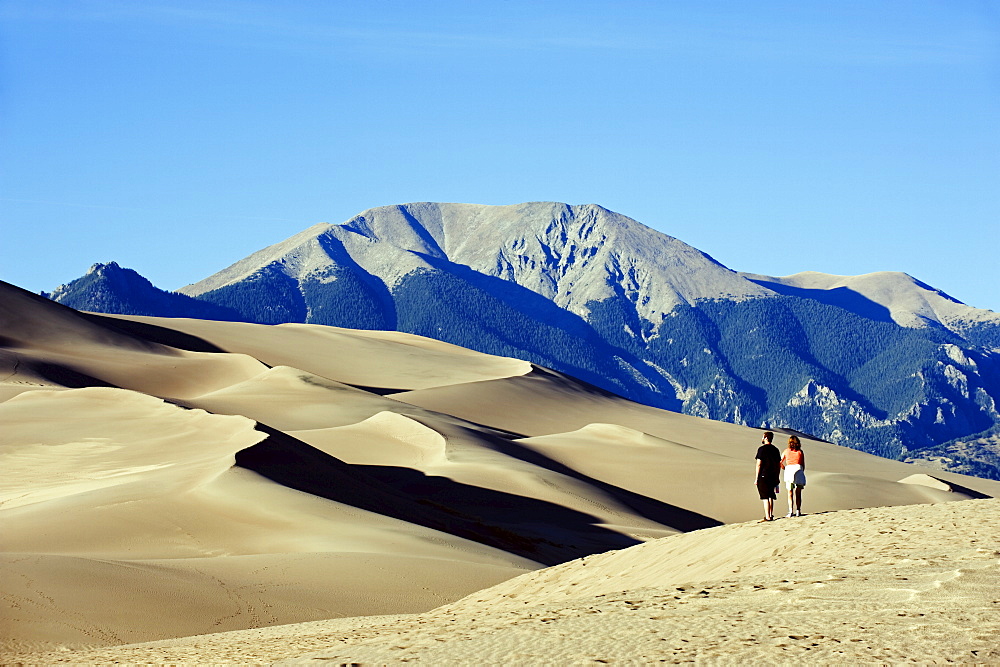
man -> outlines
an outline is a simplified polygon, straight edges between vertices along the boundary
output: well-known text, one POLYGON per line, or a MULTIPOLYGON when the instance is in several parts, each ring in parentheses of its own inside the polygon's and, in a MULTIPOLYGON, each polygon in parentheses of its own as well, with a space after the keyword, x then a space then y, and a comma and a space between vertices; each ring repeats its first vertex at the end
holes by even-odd
POLYGON ((761 522, 774 520, 773 509, 780 475, 781 453, 772 443, 774 433, 768 430, 763 436, 755 458, 756 463, 755 485, 764 508, 764 518, 761 522))

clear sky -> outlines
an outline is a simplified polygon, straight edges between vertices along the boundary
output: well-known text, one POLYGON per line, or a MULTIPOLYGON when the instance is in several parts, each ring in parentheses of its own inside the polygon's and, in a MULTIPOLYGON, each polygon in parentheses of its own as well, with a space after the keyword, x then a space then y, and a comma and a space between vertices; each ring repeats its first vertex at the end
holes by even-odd
POLYGON ((902 270, 971 305, 1000 311, 1000 2, 993 0, 679 1, 430 1, 0 0, 0 278, 36 292, 76 278, 95 262, 116 260, 166 289, 178 289, 317 222, 341 222, 369 207, 415 201, 509 204, 540 200, 601 204, 696 246, 732 269, 780 276, 810 269, 839 275, 902 270))

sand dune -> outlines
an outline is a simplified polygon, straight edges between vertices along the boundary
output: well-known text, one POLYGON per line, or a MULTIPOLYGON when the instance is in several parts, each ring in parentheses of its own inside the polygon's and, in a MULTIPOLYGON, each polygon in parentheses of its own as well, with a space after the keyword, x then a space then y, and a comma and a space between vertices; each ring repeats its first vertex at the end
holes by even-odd
POLYGON ((672 537, 530 573, 437 610, 385 625, 376 631, 365 628, 328 637, 329 648, 299 659, 367 663, 418 661, 434 664, 578 663, 625 661, 785 662, 834 663, 919 661, 924 662, 994 663, 1000 659, 1000 613, 1000 503, 993 499, 956 503, 847 511, 779 521, 773 525, 739 524, 672 537))
POLYGON ((163 326, 191 335, 229 352, 250 355, 270 366, 286 365, 301 368, 303 360, 307 358, 309 370, 318 375, 361 387, 397 389, 419 389, 515 376, 530 373, 531 365, 524 361, 484 354, 436 340, 396 331, 359 331, 335 327, 294 324, 267 326, 244 323, 224 323, 179 318, 166 321, 162 318, 107 315, 129 323, 163 326))
MULTIPOLYGON (((758 510, 749 503, 734 503, 733 492, 734 482, 742 481, 753 498, 753 475, 747 475, 746 442, 728 455, 707 446, 703 449, 663 439, 619 425, 592 424, 571 432, 523 439, 519 442, 574 469, 648 497, 685 507, 727 523, 750 520, 758 510)), ((827 471, 844 469, 843 464, 820 467, 812 458, 825 461, 821 450, 834 446, 810 442, 808 452, 811 465, 820 469, 815 472, 810 471, 808 490, 804 495, 804 507, 826 511, 879 505, 936 502, 956 499, 956 493, 923 485, 903 484, 869 475, 827 471)), ((910 470, 904 470, 894 474, 900 477, 910 470)), ((777 505, 783 507, 783 499, 777 505)))
POLYGON ((990 500, 832 512, 762 524, 735 524, 656 540, 624 550, 596 555, 524 575, 423 614, 333 620, 201 636, 83 652, 26 654, 21 657, 52 663, 68 661, 158 663, 197 662, 210 655, 216 661, 345 664, 567 664, 672 662, 814 664, 927 663, 993 664, 999 661, 1000 501, 990 500))
POLYGON ((117 643, 335 616, 423 610, 536 565, 530 561, 409 523, 289 489, 234 465, 234 454, 266 438, 249 419, 182 409, 136 392, 107 388, 27 392, 0 404, 0 460, 5 470, 0 494, 4 531, 3 594, 10 606, 3 615, 4 638, 15 646, 117 643), (377 582, 362 583, 372 570, 382 573, 377 582))
MULTIPOLYGON (((391 662, 408 655, 437 662, 574 661, 600 657, 613 631, 633 637, 607 656, 640 659, 661 626, 694 638, 687 609, 706 604, 733 623, 748 621, 756 584, 799 605, 819 605, 811 592, 831 572, 854 583, 826 586, 871 597, 872 619, 907 596, 880 599, 874 590, 899 575, 934 580, 949 567, 969 573, 936 587, 967 603, 969 628, 988 627, 984 587, 995 574, 970 546, 996 516, 996 501, 941 502, 1000 495, 1000 483, 918 468, 805 438, 810 480, 803 518, 758 526, 759 505, 752 485, 753 459, 761 431, 642 407, 546 369, 404 334, 318 327, 95 316, 74 311, 0 283, 0 480, 2 643, 5 661, 273 660, 346 646, 353 661, 391 662), (637 618, 634 602, 651 613, 640 631, 595 620, 637 618), (923 535, 905 558, 889 541, 923 535), (123 645, 165 639, 170 653, 123 645), (707 595, 687 590, 692 581, 712 583, 707 595), (899 510, 835 511, 897 505, 899 510)), ((959 623, 941 592, 913 597, 946 623, 959 623)), ((705 658, 735 635, 701 634, 705 658)), ((785 606, 760 607, 788 624, 820 622, 792 618, 785 606)), ((884 657, 875 653, 838 653, 818 641, 815 655, 884 657)), ((753 620, 754 638, 778 626, 753 620)), ((737 655, 757 656, 747 638, 737 655)))

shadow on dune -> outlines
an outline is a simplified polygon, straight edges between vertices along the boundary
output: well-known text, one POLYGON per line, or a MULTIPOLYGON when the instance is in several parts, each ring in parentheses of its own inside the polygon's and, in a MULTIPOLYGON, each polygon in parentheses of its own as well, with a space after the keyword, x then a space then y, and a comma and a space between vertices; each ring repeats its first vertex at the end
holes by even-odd
POLYGON ((948 486, 952 492, 966 495, 971 499, 986 499, 994 497, 953 482, 934 477, 937 480, 948 486))
POLYGON ((410 390, 384 387, 377 387, 361 385, 357 384, 343 383, 351 387, 374 394, 382 396, 390 396, 393 394, 404 392, 410 390))
MULTIPOLYGON (((587 484, 610 496, 643 517, 669 527, 685 532, 724 525, 722 522, 707 516, 651 498, 589 476, 515 441, 476 431, 476 437, 487 442, 494 450, 521 461, 558 473, 587 484)), ((664 480, 664 484, 668 484, 670 480, 664 480)), ((411 415, 411 419, 420 420, 411 415)))
POLYGON ((76 370, 66 365, 34 360, 28 360, 21 362, 24 367, 44 379, 66 388, 74 389, 90 387, 110 387, 114 388, 118 386, 76 370))
MULTIPOLYGON (((557 383, 571 385, 575 391, 583 395, 591 395, 619 400, 629 400, 611 391, 566 373, 556 371, 537 364, 531 363, 531 370, 525 374, 516 376, 491 378, 474 382, 488 382, 508 380, 514 378, 520 378, 543 377, 557 383)), ((396 394, 404 394, 414 391, 422 391, 422 389, 406 389, 381 386, 369 386, 357 384, 344 383, 351 387, 382 396, 387 396, 391 398, 396 394)), ((464 382, 452 385, 445 385, 428 387, 428 389, 439 389, 460 387, 464 382)), ((482 425, 487 429, 503 431, 494 426, 482 425)), ((523 434, 512 434, 517 437, 528 437, 523 434)), ((473 423, 478 423, 473 420, 465 419, 473 423)), ((405 399, 400 401, 406 403, 405 399)))
POLYGON ((236 464, 290 488, 485 544, 546 565, 552 565, 596 553, 632 546, 640 542, 626 535, 595 525, 595 517, 549 502, 460 483, 443 477, 430 476, 409 468, 348 464, 282 432, 259 423, 257 429, 269 435, 264 441, 236 454, 236 464))
POLYGON ((137 338, 179 349, 196 352, 223 353, 227 351, 199 337, 166 327, 125 319, 111 317, 78 311, 79 315, 92 322, 101 326, 117 330, 137 338))

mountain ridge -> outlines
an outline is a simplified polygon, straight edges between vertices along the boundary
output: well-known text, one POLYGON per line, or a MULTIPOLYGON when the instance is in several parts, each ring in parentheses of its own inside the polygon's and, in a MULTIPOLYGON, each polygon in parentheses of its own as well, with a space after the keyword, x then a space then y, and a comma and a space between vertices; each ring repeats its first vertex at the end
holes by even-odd
MULTIPOLYGON (((314 226, 179 291, 190 296, 198 296, 246 277, 255 265, 291 254, 296 259, 285 267, 300 276, 320 268, 324 259, 315 255, 320 238, 335 238, 349 249, 350 254, 364 269, 382 276, 387 285, 394 286, 402 276, 425 263, 419 257, 450 260, 482 273, 524 285, 574 313, 581 314, 583 301, 610 296, 610 289, 574 296, 570 293, 580 272, 610 263, 626 279, 630 277, 636 248, 666 250, 666 262, 656 260, 659 277, 670 276, 664 283, 674 292, 673 298, 659 293, 654 300, 669 305, 720 295, 764 294, 762 290, 741 280, 737 274, 701 251, 596 204, 575 206, 551 202, 536 202, 507 206, 420 203, 371 208, 340 225, 324 224, 314 226), (365 249, 381 241, 410 256, 390 272, 382 247, 378 258, 366 257, 365 249), (699 271, 691 270, 693 276, 707 269, 714 269, 712 277, 729 290, 695 281, 676 270, 693 266, 699 271), (510 229, 512 223, 538 219, 540 230, 510 229), (624 246, 631 252, 624 263, 614 251, 624 246), (490 228, 493 244, 484 244, 482 235, 490 228), (467 226, 462 235, 455 232, 456 225, 467 226)), ((639 277, 633 276, 633 289, 655 289, 657 285, 638 285, 639 277)))

